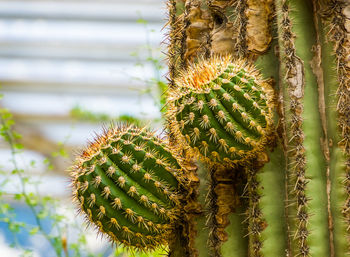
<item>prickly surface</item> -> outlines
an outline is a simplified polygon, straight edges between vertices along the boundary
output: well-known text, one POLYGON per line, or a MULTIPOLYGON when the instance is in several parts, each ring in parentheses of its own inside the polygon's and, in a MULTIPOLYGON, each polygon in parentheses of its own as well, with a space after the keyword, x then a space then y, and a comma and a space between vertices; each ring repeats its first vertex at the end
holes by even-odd
POLYGON ((169 25, 168 34, 168 39, 167 43, 168 47, 168 51, 167 53, 168 59, 169 77, 168 79, 170 83, 170 87, 174 87, 174 78, 176 77, 180 59, 180 52, 181 32, 179 29, 179 25, 180 21, 176 13, 177 11, 176 0, 171 0, 167 3, 168 11, 168 21, 169 25))
POLYGON ((331 22, 329 37, 334 43, 334 49, 337 65, 337 69, 339 85, 337 93, 338 98, 337 109, 339 117, 338 118, 338 124, 341 134, 341 141, 338 143, 343 150, 346 158, 344 180, 344 186, 347 194, 347 198, 342 210, 348 229, 348 242, 350 242, 350 235, 349 237, 350 229, 350 128, 349 124, 350 110, 350 95, 349 91, 350 85, 350 64, 349 60, 350 48, 350 10, 350 4, 345 1, 336 1, 332 0, 327 2, 328 12, 326 13, 327 17, 331 17, 330 24, 331 22))
POLYGON ((309 233, 307 226, 310 214, 308 208, 307 209, 309 199, 306 195, 306 188, 308 181, 305 175, 306 165, 306 160, 304 144, 304 132, 302 128, 303 119, 302 117, 303 107, 302 100, 304 93, 304 80, 303 63, 296 54, 295 44, 294 40, 295 36, 292 31, 292 22, 289 14, 290 10, 287 1, 281 1, 281 23, 283 27, 282 33, 280 36, 283 43, 283 61, 286 67, 286 72, 285 77, 287 81, 288 90, 288 95, 291 99, 290 106, 291 124, 290 128, 291 138, 289 142, 289 152, 290 179, 292 200, 295 204, 297 221, 292 235, 290 235, 291 241, 295 241, 299 249, 297 253, 301 256, 309 256, 309 246, 307 240, 309 233))
POLYGON ((270 86, 253 67, 246 64, 242 61, 231 61, 230 57, 215 57, 206 61, 202 61, 191 67, 175 81, 177 88, 169 92, 167 117, 170 124, 170 130, 173 135, 182 139, 178 142, 184 142, 183 148, 190 148, 195 156, 202 157, 207 163, 211 164, 231 166, 252 158, 262 151, 272 138, 273 124, 272 116, 273 94, 270 86))
POLYGON ((262 246, 262 242, 260 238, 260 234, 265 226, 262 213, 259 204, 261 196, 258 192, 259 186, 259 181, 257 180, 256 171, 250 167, 246 167, 247 179, 247 193, 246 193, 249 202, 249 206, 246 212, 246 221, 248 224, 248 232, 247 236, 249 237, 249 246, 248 253, 249 251, 249 256, 254 257, 262 257, 261 250, 262 246))
POLYGON ((74 194, 74 198, 90 222, 95 224, 101 232, 108 236, 112 241, 121 243, 125 246, 131 246, 140 250, 149 250, 165 244, 172 224, 177 218, 180 198, 178 194, 179 182, 184 177, 180 159, 173 154, 168 148, 165 141, 158 137, 148 130, 130 126, 128 127, 113 127, 107 130, 92 143, 78 157, 75 164, 72 168, 72 174, 74 194))
POLYGON ((239 204, 238 195, 233 184, 235 180, 235 172, 232 172, 232 169, 227 169, 220 167, 211 167, 209 175, 210 179, 208 187, 208 193, 206 198, 207 220, 206 224, 209 229, 208 245, 210 250, 211 256, 220 257, 222 256, 222 244, 228 240, 228 235, 225 230, 230 223, 229 218, 229 214, 235 211, 235 209, 239 204))

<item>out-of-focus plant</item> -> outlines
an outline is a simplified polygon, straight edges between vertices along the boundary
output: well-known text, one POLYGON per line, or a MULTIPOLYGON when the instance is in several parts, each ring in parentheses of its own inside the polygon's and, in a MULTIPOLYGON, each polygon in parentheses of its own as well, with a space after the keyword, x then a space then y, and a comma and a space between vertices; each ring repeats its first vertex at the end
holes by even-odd
POLYGON ((96 123, 101 122, 109 122, 112 120, 116 122, 132 123, 135 124, 139 125, 145 122, 133 116, 126 114, 114 117, 104 113, 97 113, 86 110, 78 106, 77 106, 70 110, 70 116, 74 119, 80 121, 84 121, 96 123))
MULTIPOLYGON (((8 145, 11 152, 11 157, 12 171, 1 171, 0 211, 0 221, 6 223, 13 236, 13 242, 12 247, 23 250, 23 256, 30 256, 34 253, 32 248, 22 246, 18 238, 20 233, 28 233, 29 236, 41 235, 51 247, 57 256, 80 256, 85 253, 90 254, 87 248, 86 239, 83 232, 76 222, 72 223, 69 217, 59 211, 62 205, 61 201, 50 196, 39 194, 38 189, 39 184, 44 182, 43 178, 33 179, 26 169, 20 168, 19 161, 24 147, 17 141, 22 137, 14 129, 15 122, 10 111, 4 108, 0 108, 0 134, 2 138, 8 145), (33 225, 23 222, 18 222, 14 205, 16 204, 25 205, 29 210, 31 216, 33 216, 35 221, 33 225), (67 228, 72 229, 78 234, 76 242, 68 242, 67 233, 67 228), (15 186, 18 191, 14 194, 6 191, 7 186, 15 186), (14 183, 19 180, 19 184, 14 183)), ((52 153, 54 156, 59 155, 67 157, 63 147, 58 153, 52 153)), ((52 167, 49 161, 45 158, 44 163, 49 171, 52 167)), ((34 160, 25 165, 35 168, 36 164, 34 160)))
POLYGON ((154 99, 154 103, 161 109, 164 105, 166 101, 165 98, 164 93, 167 88, 167 83, 164 79, 163 74, 166 69, 166 65, 163 61, 163 56, 161 47, 154 47, 151 43, 151 36, 155 31, 149 28, 148 21, 144 20, 143 18, 139 18, 136 22, 143 26, 145 31, 145 44, 137 50, 130 54, 136 58, 136 65, 142 67, 146 65, 150 65, 153 71, 153 75, 147 79, 143 77, 135 77, 135 79, 142 81, 147 86, 146 89, 141 91, 141 94, 146 94, 150 95, 154 99), (146 57, 143 57, 142 53, 146 53, 146 57))

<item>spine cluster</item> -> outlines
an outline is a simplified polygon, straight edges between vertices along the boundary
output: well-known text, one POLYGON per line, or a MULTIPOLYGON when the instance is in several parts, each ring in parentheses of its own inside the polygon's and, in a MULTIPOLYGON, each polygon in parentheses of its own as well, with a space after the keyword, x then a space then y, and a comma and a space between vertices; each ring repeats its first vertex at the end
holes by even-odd
POLYGON ((131 246, 142 250, 153 249, 158 246, 166 243, 172 222, 177 219, 179 200, 179 182, 183 176, 183 169, 179 161, 167 147, 166 142, 145 129, 140 129, 132 126, 128 127, 111 128, 98 138, 78 157, 75 165, 72 169, 74 196, 88 220, 96 225, 100 231, 106 234, 113 241, 122 243, 126 246, 131 246))
POLYGON ((211 167, 209 174, 210 179, 208 187, 208 193, 206 198, 207 220, 206 224, 209 229, 208 245, 211 251, 212 256, 219 257, 223 256, 222 251, 222 244, 228 240, 229 235, 225 230, 230 223, 228 215, 235 211, 235 207, 239 205, 238 193, 233 185, 235 180, 237 180, 236 173, 229 169, 221 167, 211 167))
POLYGON ((168 78, 170 86, 170 87, 174 87, 174 78, 176 77, 177 69, 177 63, 179 60, 179 49, 180 39, 178 28, 178 22, 179 24, 178 18, 176 15, 177 8, 176 5, 176 0, 172 0, 167 3, 168 10, 168 17, 170 26, 168 34, 169 34, 168 45, 168 54, 167 52, 168 60, 169 76, 168 78))
POLYGON ((310 252, 310 247, 307 239, 308 239, 310 232, 308 228, 308 224, 310 216, 310 212, 308 206, 310 199, 306 193, 308 181, 306 175, 306 151, 304 145, 304 132, 302 127, 303 123, 302 112, 303 114, 303 106, 304 86, 305 80, 303 72, 304 68, 302 60, 296 55, 295 40, 295 36, 292 30, 292 22, 290 16, 290 10, 288 1, 283 0, 281 3, 281 23, 283 27, 281 33, 283 61, 286 70, 285 76, 287 87, 287 93, 290 99, 290 128, 286 128, 289 132, 288 148, 289 152, 288 156, 289 174, 288 192, 292 196, 290 200, 293 204, 290 208, 291 212, 295 213, 296 220, 292 219, 289 221, 292 227, 289 235, 290 239, 297 247, 291 247, 292 254, 296 254, 302 256, 309 256, 310 252))
POLYGON ((302 127, 303 120, 302 118, 303 106, 302 102, 304 82, 304 77, 300 78, 297 76, 304 76, 298 72, 303 70, 303 65, 301 60, 297 57, 294 42, 294 35, 292 31, 292 23, 289 16, 289 7, 287 1, 282 1, 282 23, 284 28, 281 36, 284 42, 283 48, 285 56, 284 60, 286 68, 286 79, 288 83, 288 91, 291 101, 290 105, 291 121, 291 130, 292 138, 289 146, 294 149, 290 153, 291 179, 293 179, 293 194, 296 204, 295 208, 297 209, 296 215, 297 223, 294 234, 296 235, 291 239, 297 241, 300 256, 309 256, 309 246, 307 240, 309 233, 307 226, 308 224, 309 216, 308 203, 309 199, 306 194, 306 188, 308 181, 305 175, 306 166, 306 160, 304 144, 304 133, 302 127))
POLYGON ((250 159, 263 150, 270 138, 273 124, 272 117, 272 96, 270 87, 266 81, 262 80, 257 71, 240 61, 231 62, 229 57, 224 58, 213 58, 207 61, 203 61, 192 67, 176 81, 177 88, 171 92, 168 100, 168 116, 171 123, 171 132, 182 138, 195 153, 202 157, 210 164, 220 164, 224 163, 230 165, 250 159))
POLYGON ((248 198, 249 205, 246 212, 246 221, 248 224, 249 248, 248 252, 250 257, 263 257, 261 250, 263 246, 263 241, 261 238, 261 233, 265 228, 267 224, 262 212, 260 203, 261 197, 261 187, 260 183, 256 174, 258 169, 251 164, 250 164, 243 168, 247 176, 247 183, 245 196, 248 198))

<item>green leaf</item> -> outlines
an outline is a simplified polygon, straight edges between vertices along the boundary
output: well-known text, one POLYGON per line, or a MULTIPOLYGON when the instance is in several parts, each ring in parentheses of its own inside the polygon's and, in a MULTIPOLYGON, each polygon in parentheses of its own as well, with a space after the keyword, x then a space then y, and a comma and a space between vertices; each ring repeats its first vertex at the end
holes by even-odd
POLYGON ((55 237, 52 237, 52 240, 54 247, 59 254, 59 256, 61 256, 62 250, 62 242, 61 237, 57 237, 59 236, 55 237))
POLYGON ((60 215, 56 213, 57 214, 53 214, 51 217, 55 223, 58 223, 65 219, 65 216, 64 215, 60 215))
POLYGON ((68 158, 69 156, 67 152, 66 152, 64 148, 62 148, 59 150, 59 154, 63 157, 68 158))
POLYGON ((2 222, 9 223, 10 222, 10 218, 6 217, 4 218, 0 218, 1 223, 2 222))
POLYGON ((36 164, 36 161, 35 160, 31 160, 30 162, 30 166, 34 168, 36 164))
POLYGON ((38 202, 37 196, 32 193, 30 193, 27 195, 26 202, 29 206, 37 206, 38 202))
POLYGON ((83 234, 81 234, 78 239, 78 241, 80 244, 84 244, 85 245, 87 243, 86 238, 87 237, 83 234))
POLYGON ((47 209, 42 209, 37 215, 37 216, 39 219, 43 219, 47 217, 49 214, 47 209))
POLYGON ((38 233, 39 229, 38 225, 37 227, 32 228, 29 232, 30 235, 34 235, 38 233))
POLYGON ((33 255, 33 251, 31 250, 25 249, 27 250, 23 250, 25 251, 19 256, 22 257, 32 257, 33 255))
POLYGON ((14 138, 15 139, 21 139, 22 137, 23 136, 15 131, 12 131, 12 135, 14 138))
POLYGON ((16 143, 15 145, 14 143, 14 148, 19 149, 23 149, 24 148, 22 144, 16 143))
POLYGON ((16 200, 20 200, 25 196, 21 193, 17 193, 14 195, 14 199, 16 200))
POLYGON ((141 18, 139 18, 139 20, 138 18, 136 22, 140 24, 147 24, 149 23, 145 20, 141 18))
POLYGON ((10 231, 14 233, 18 233, 20 232, 20 228, 21 228, 20 224, 16 222, 12 222, 10 223, 9 223, 8 227, 10 231))

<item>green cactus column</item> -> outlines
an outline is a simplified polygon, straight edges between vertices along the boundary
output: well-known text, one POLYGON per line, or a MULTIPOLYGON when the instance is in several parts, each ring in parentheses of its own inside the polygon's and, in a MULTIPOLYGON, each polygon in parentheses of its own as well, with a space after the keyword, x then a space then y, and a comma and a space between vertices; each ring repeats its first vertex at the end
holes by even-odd
POLYGON ((330 143, 329 146, 329 162, 331 182, 330 195, 331 202, 329 207, 333 215, 333 222, 329 224, 331 229, 333 229, 334 256, 342 256, 350 251, 350 238, 349 227, 350 221, 349 196, 350 198, 349 165, 350 152, 348 147, 349 131, 348 120, 350 116, 349 109, 350 100, 348 88, 350 81, 350 65, 346 61, 350 53, 350 41, 349 37, 350 27, 350 12, 349 14, 350 3, 346 1, 320 1, 316 7, 318 10, 318 30, 320 41, 321 61, 322 67, 328 67, 323 69, 323 74, 326 99, 327 129, 330 143))
POLYGON ((333 228, 334 221, 339 225, 339 211, 332 207, 339 199, 333 198, 335 190, 339 191, 339 182, 337 177, 339 173, 334 161, 340 161, 336 154, 336 149, 332 151, 330 156, 331 139, 335 137, 328 124, 335 124, 327 119, 336 119, 330 116, 332 106, 326 106, 333 97, 325 83, 325 79, 330 82, 329 74, 332 70, 331 52, 326 51, 325 39, 322 35, 324 29, 319 22, 319 1, 275 1, 278 12, 279 36, 283 80, 287 127, 287 134, 289 145, 288 163, 289 167, 289 194, 291 200, 289 209, 290 239, 290 255, 295 256, 344 256, 345 252, 342 250, 342 240, 338 237, 346 237, 345 233, 338 236, 333 228))
MULTIPOLYGON (((349 84, 349 4, 345 0, 295 1, 277 0, 273 1, 253 0, 232 1, 210 0, 186 0, 184 13, 177 16, 186 25, 181 30, 183 56, 179 54, 186 65, 177 69, 178 73, 171 80, 170 123, 174 136, 179 135, 178 143, 195 158, 201 158, 212 168, 199 174, 200 181, 209 183, 208 190, 199 192, 209 194, 204 211, 208 216, 207 228, 201 230, 202 222, 197 227, 202 241, 206 232, 209 247, 213 248, 211 252, 200 251, 200 256, 276 256, 343 256, 350 251, 349 244, 349 160, 349 84), (208 51, 212 56, 230 54, 255 64, 262 70, 263 77, 275 80, 275 109, 278 122, 276 148, 254 152, 254 143, 258 137, 253 127, 247 127, 247 122, 254 121, 256 113, 243 111, 248 102, 243 103, 236 88, 227 93, 238 102, 239 108, 231 102, 227 105, 228 97, 222 91, 227 83, 226 78, 231 84, 235 78, 222 76, 217 80, 208 79, 208 74, 217 72, 216 65, 204 67, 204 73, 194 68, 203 56, 209 61, 208 51), (233 221, 229 226, 224 217, 230 207, 232 212, 237 201, 231 196, 231 204, 217 204, 218 200, 232 193, 219 187, 231 183, 236 194, 238 186, 246 186, 245 194, 240 196, 241 213, 245 212, 247 225, 242 225, 238 212, 229 214, 233 221), (222 180, 221 166, 227 166, 226 174, 246 174, 245 180, 233 184, 231 175, 227 175, 227 181, 222 180), (250 160, 256 161, 259 156, 267 164, 258 172, 250 160), (193 69, 202 80, 188 75, 193 69), (249 239, 248 249, 244 240, 244 236, 249 239), (181 69, 188 66, 186 72, 181 69), (179 77, 186 77, 184 82, 179 77), (238 127, 232 128, 232 123, 238 127)), ((203 242, 198 239, 196 245, 203 248, 203 242)), ((262 143, 261 150, 268 145, 262 143)))

